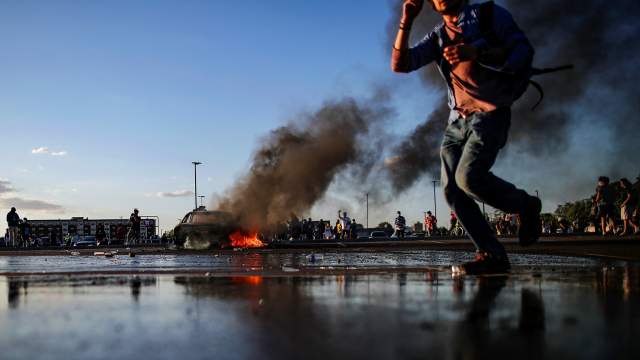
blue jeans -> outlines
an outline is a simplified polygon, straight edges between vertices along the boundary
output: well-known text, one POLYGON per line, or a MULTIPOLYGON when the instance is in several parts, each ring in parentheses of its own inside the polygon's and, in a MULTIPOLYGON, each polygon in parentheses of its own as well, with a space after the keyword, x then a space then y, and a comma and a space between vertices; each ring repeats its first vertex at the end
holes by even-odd
POLYGON ((505 250, 496 237, 475 200, 480 201, 507 213, 521 213, 527 203, 529 196, 526 192, 499 178, 490 172, 498 154, 506 143, 510 126, 511 113, 509 108, 501 108, 491 112, 476 113, 466 118, 459 117, 451 119, 445 131, 441 148, 442 184, 446 200, 478 250, 504 255, 505 250))

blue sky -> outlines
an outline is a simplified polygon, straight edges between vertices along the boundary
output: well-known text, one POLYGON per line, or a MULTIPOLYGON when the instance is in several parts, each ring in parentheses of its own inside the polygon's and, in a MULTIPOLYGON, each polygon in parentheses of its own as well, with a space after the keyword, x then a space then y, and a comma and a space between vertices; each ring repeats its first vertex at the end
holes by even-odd
MULTIPOLYGON (((11 206, 6 198, 41 201, 62 207, 38 211, 40 202, 18 210, 23 217, 46 218, 85 216, 90 218, 127 216, 135 206, 146 215, 159 215, 165 229, 193 207, 193 197, 164 197, 160 194, 192 190, 192 160, 204 162, 199 169, 200 192, 208 197, 224 191, 246 168, 259 137, 305 110, 313 109, 326 100, 346 95, 367 96, 374 83, 391 81, 394 76, 389 71, 384 32, 391 13, 388 1, 204 1, 179 1, 3 1, 0 12, 0 117, 3 159, 1 177, 14 191, 4 194, 3 207, 11 206)), ((413 100, 406 113, 417 116, 403 124, 407 129, 426 114, 425 106, 413 100)), ((416 88, 420 86, 415 78, 404 80, 416 88)))

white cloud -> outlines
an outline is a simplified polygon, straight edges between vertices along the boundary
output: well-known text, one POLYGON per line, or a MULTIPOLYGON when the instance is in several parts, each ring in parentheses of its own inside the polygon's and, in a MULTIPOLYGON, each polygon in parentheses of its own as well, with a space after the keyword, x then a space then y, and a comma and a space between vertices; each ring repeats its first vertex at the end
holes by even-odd
POLYGON ((65 211, 63 207, 59 205, 40 200, 27 199, 15 197, 11 198, 6 198, 0 199, 0 203, 5 207, 15 207, 19 210, 44 211, 55 212, 57 213, 65 211))
POLYGON ((26 199, 18 196, 8 197, 1 197, 1 196, 6 194, 15 193, 16 191, 11 182, 5 179, 0 179, 0 202, 0 207, 15 207, 19 210, 46 211, 59 213, 64 211, 64 207, 42 200, 26 199))
POLYGON ((65 156, 69 153, 65 150, 55 151, 50 150, 48 147, 36 147, 31 150, 32 155, 33 154, 40 155, 46 155, 57 156, 57 157, 61 156, 65 156))
POLYGON ((49 148, 45 147, 36 147, 38 148, 33 148, 31 151, 32 154, 48 154, 49 152, 49 148))
POLYGON ((157 198, 158 197, 165 198, 171 198, 186 197, 193 196, 194 192, 190 190, 176 190, 178 191, 168 192, 160 192, 156 193, 157 198))

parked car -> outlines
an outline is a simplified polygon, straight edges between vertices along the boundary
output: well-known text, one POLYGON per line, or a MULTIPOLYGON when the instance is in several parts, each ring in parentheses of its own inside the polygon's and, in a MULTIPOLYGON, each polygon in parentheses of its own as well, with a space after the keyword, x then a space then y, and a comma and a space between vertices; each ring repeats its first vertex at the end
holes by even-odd
POLYGON ((85 236, 80 240, 76 242, 75 242, 73 246, 80 247, 93 247, 97 246, 97 244, 95 236, 85 236))
POLYGON ((176 245, 191 248, 199 248, 199 249, 224 246, 229 241, 228 237, 233 231, 237 230, 233 224, 233 219, 230 213, 221 211, 210 211, 198 209, 186 214, 182 220, 174 229, 174 233, 176 245))

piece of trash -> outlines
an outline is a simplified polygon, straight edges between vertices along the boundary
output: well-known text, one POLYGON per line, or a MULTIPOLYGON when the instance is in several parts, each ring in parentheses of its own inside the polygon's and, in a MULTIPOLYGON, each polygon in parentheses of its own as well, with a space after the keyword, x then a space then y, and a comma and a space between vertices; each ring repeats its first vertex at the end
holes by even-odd
POLYGON ((80 252, 78 251, 72 251, 71 250, 70 255, 75 256, 79 256, 80 254, 80 252))
POLYGON ((104 256, 108 258, 110 258, 114 256, 114 254, 110 252, 105 252, 104 256))
POLYGON ((285 272, 297 272, 301 271, 299 269, 285 266, 282 266, 282 270, 285 272))
POLYGON ((92 255, 97 256, 104 256, 105 254, 106 253, 101 251, 97 251, 92 255))

